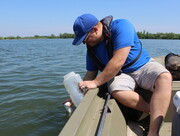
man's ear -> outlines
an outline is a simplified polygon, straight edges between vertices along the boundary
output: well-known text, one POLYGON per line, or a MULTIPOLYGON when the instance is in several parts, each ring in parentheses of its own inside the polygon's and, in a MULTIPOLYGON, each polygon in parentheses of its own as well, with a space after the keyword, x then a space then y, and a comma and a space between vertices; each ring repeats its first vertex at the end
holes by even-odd
POLYGON ((95 25, 93 28, 93 31, 97 33, 98 29, 95 25))

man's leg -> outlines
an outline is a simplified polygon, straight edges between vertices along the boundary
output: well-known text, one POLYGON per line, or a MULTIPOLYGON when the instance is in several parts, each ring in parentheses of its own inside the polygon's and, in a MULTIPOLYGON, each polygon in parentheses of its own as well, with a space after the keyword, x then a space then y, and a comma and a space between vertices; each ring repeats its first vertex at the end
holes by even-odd
POLYGON ((171 86, 172 78, 170 74, 171 73, 162 73, 157 79, 155 83, 155 89, 152 96, 150 104, 150 115, 151 113, 150 120, 150 127, 148 136, 158 136, 159 130, 163 120, 166 114, 167 110, 169 106, 171 95, 171 86))
POLYGON ((126 74, 122 73, 121 75, 117 76, 112 80, 109 83, 109 90, 111 90, 111 93, 114 98, 122 104, 128 107, 136 109, 144 112, 149 113, 150 109, 149 104, 145 102, 141 95, 140 95, 136 92, 132 91, 136 89, 136 83, 134 79, 130 76, 126 74))
POLYGON ((137 93, 133 91, 113 91, 112 95, 117 101, 126 106, 131 108, 145 112, 149 114, 150 110, 149 104, 145 102, 141 95, 140 95, 137 93))

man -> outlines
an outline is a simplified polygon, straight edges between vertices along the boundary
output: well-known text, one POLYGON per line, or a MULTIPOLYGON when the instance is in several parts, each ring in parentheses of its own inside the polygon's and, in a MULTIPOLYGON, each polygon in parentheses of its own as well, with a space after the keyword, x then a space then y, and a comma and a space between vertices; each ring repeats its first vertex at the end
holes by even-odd
POLYGON ((111 44, 113 52, 113 56, 109 57, 107 48, 106 43, 106 34, 104 34, 105 29, 103 21, 99 21, 94 15, 90 14, 83 14, 76 19, 74 23, 73 29, 75 34, 75 38, 72 45, 78 45, 82 43, 86 44, 88 48, 92 49, 94 53, 97 57, 105 66, 100 74, 97 75, 98 71, 98 67, 89 53, 87 53, 86 63, 87 72, 85 76, 83 81, 79 83, 79 88, 88 90, 93 88, 97 88, 107 82, 109 90, 112 96, 117 100, 124 105, 150 114, 150 123, 149 136, 157 136, 162 122, 166 114, 169 104, 171 96, 171 80, 172 82, 171 74, 160 64, 151 59, 143 47, 142 47, 134 28, 130 22, 124 19, 120 19, 110 22, 110 36, 111 44), (151 99, 150 104, 146 103, 140 95, 134 91, 137 86, 154 92, 151 99), (134 62, 127 67, 126 66, 132 62, 134 62), (121 74, 117 73, 121 72, 121 74))

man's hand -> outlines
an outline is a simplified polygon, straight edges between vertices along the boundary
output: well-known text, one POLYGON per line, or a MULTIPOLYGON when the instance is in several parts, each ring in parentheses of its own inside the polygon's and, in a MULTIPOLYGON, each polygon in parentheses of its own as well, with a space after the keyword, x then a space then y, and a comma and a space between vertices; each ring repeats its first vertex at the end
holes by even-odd
POLYGON ((78 85, 80 89, 80 91, 81 89, 84 95, 85 95, 89 89, 97 88, 98 87, 96 81, 94 80, 90 80, 92 81, 83 81, 78 83, 78 85))

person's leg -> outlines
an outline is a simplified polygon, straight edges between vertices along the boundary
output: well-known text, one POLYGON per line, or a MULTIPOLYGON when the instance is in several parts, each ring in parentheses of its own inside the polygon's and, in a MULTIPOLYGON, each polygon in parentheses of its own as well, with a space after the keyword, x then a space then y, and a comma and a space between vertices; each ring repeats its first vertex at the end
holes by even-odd
POLYGON ((160 127, 167 111, 170 102, 171 94, 171 86, 172 78, 170 72, 163 66, 159 63, 158 63, 153 59, 150 60, 150 61, 141 68, 138 70, 130 74, 135 80, 140 87, 144 89, 149 90, 153 92, 150 103, 150 121, 149 136, 157 136, 159 132, 160 127))
POLYGON ((147 104, 142 97, 142 96, 135 92, 134 91, 136 88, 136 83, 134 79, 129 75, 122 73, 122 74, 116 77, 112 80, 109 83, 109 89, 111 93, 111 94, 117 101, 126 106, 138 110, 148 113, 149 113, 150 110, 148 102, 147 104))
POLYGON ((149 105, 147 102, 145 102, 141 95, 140 95, 137 93, 133 91, 126 91, 128 90, 124 91, 122 90, 120 91, 113 91, 112 95, 117 101, 126 106, 134 109, 142 111, 149 114, 150 110, 149 105))
POLYGON ((159 130, 163 120, 165 116, 170 102, 171 94, 171 86, 172 78, 170 74, 171 73, 162 73, 157 79, 155 83, 155 88, 151 99, 150 106, 150 115, 151 113, 150 120, 150 127, 148 136, 158 136, 159 130))

